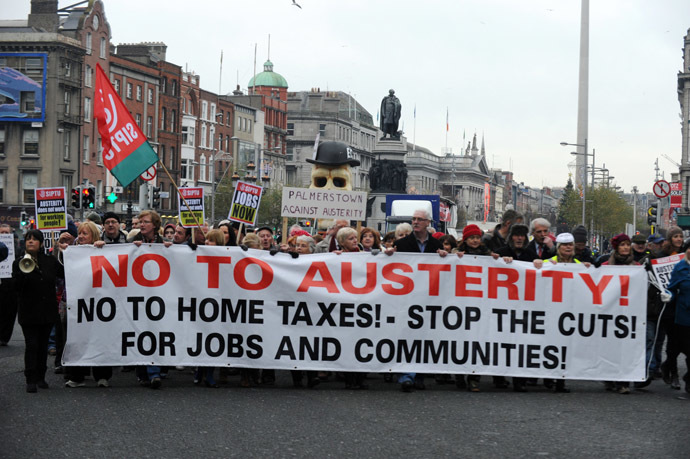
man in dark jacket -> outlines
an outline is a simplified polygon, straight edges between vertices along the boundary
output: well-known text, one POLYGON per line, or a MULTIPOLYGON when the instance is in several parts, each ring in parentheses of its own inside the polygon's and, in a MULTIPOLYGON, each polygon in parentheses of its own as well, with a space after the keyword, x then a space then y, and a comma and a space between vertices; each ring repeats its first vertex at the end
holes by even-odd
POLYGON ((127 243, 127 237, 125 233, 120 230, 120 217, 116 214, 112 212, 106 212, 103 217, 103 231, 100 238, 107 244, 122 243, 127 243))
POLYGON ((511 225, 518 223, 522 223, 524 217, 519 212, 509 209, 504 212, 502 216, 501 223, 495 227, 493 231, 485 233, 481 242, 493 252, 507 244, 507 238, 511 225))
POLYGON ((528 244, 528 248, 535 252, 540 259, 547 259, 553 257, 556 253, 556 246, 549 235, 549 231, 551 225, 549 221, 543 218, 535 218, 530 224, 530 231, 533 236, 533 240, 528 244))
MULTIPOLYGON (((386 255, 391 255, 396 251, 402 252, 423 253, 437 253, 444 258, 447 254, 441 243, 430 235, 427 229, 431 220, 431 217, 425 209, 419 209, 414 211, 412 219, 412 224, 413 232, 405 237, 395 241, 394 248, 390 248, 385 250, 386 255)), ((410 392, 415 388, 421 390, 425 389, 423 374, 411 373, 405 373, 400 375, 399 381, 403 392, 410 392)))

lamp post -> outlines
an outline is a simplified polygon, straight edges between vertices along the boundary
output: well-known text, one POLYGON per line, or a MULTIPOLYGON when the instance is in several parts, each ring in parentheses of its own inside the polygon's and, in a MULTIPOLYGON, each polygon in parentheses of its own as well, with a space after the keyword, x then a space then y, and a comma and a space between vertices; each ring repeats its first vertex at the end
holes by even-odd
POLYGON ((570 154, 579 155, 584 155, 584 167, 582 177, 582 225, 585 226, 585 204, 586 198, 587 178, 586 174, 587 170, 587 158, 590 154, 587 153, 588 143, 587 138, 584 139, 584 144, 575 144, 564 142, 560 142, 560 146, 569 146, 584 147, 584 153, 573 152, 570 154))

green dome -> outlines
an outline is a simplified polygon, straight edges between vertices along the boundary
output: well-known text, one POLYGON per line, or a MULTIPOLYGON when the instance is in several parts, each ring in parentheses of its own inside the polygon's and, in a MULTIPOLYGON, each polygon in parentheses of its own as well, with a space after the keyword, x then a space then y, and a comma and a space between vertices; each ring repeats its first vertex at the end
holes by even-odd
POLYGON ((273 63, 268 59, 264 64, 264 71, 256 75, 256 78, 251 78, 248 84, 248 87, 260 86, 279 87, 288 88, 288 84, 284 77, 277 73, 273 72, 273 63))

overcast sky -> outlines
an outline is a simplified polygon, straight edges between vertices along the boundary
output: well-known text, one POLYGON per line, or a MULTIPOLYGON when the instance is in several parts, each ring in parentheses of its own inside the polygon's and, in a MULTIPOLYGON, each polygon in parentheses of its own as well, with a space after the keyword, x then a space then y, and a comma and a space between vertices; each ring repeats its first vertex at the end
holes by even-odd
MULTIPOLYGON (((244 90, 254 70, 254 48, 258 44, 257 73, 268 56, 268 34, 272 35, 270 55, 275 71, 285 76, 291 92, 316 88, 350 92, 375 117, 382 97, 393 87, 402 103, 405 132, 410 143, 415 137, 413 110, 417 107, 416 142, 442 155, 446 144, 446 109, 449 113, 448 147, 459 154, 463 137, 485 136, 488 166, 513 170, 517 179, 531 186, 563 186, 567 180, 573 147, 560 147, 560 141, 576 143, 580 8, 579 0, 297 0, 302 9, 292 5, 292 0, 103 0, 114 44, 161 40, 168 45, 167 59, 201 75, 201 87, 218 92, 220 52, 224 50, 222 92, 230 92, 238 82, 244 90)), ((650 191, 655 177, 654 162, 657 157, 667 180, 677 168, 661 154, 681 162, 680 110, 677 93, 677 73, 682 67, 682 42, 690 27, 690 0, 592 0, 590 6, 590 56, 589 145, 596 150, 596 166, 605 165, 627 193, 636 184, 643 192, 650 191)), ((3 1, 0 17, 7 20, 27 17, 30 0, 3 1)), ((60 0, 61 8, 77 0, 60 0)))

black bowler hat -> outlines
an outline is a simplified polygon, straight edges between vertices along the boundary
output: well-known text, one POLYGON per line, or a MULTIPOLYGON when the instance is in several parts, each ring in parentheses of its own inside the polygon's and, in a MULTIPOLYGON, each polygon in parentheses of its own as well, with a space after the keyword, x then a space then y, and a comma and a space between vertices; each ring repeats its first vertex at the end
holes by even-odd
POLYGON ((342 142, 330 141, 326 141, 319 144, 315 159, 306 159, 307 162, 314 164, 326 166, 339 166, 347 164, 351 166, 360 166, 360 161, 355 159, 353 150, 346 144, 342 142))

